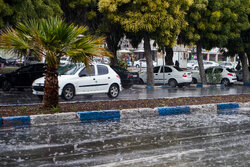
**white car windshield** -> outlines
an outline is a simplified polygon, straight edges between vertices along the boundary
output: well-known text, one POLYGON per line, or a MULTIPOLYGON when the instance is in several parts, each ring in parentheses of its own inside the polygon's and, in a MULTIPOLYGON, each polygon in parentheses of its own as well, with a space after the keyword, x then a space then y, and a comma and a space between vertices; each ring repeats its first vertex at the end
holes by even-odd
POLYGON ((68 65, 62 66, 57 69, 57 73, 60 75, 73 75, 83 66, 74 64, 70 64, 68 65))

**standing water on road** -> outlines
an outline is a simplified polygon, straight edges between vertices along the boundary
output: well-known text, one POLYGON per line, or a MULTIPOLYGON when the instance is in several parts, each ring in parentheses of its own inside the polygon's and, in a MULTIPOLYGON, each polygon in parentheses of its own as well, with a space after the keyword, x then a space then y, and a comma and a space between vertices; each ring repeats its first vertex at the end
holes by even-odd
POLYGON ((80 124, 82 123, 71 124, 22 128, 0 129, 0 166, 39 166, 43 167, 52 166, 131 166, 213 166, 250 166, 250 115, 248 111, 245 114, 225 115, 220 115, 209 113, 195 113, 184 115, 153 117, 141 119, 132 119, 122 120, 115 122, 90 123, 80 124))

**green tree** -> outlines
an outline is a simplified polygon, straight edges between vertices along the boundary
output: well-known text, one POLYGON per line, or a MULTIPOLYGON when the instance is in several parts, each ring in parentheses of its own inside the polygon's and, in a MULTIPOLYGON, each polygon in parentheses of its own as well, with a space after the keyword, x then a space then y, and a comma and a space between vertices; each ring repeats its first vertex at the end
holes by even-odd
POLYGON ((124 32, 122 28, 119 24, 115 23, 107 18, 107 17, 98 11, 98 1, 96 0, 61 0, 61 7, 64 12, 63 17, 67 19, 65 20, 70 23, 73 22, 78 25, 87 25, 90 31, 89 32, 94 35, 98 35, 98 36, 102 35, 106 36, 106 38, 107 46, 109 50, 113 55, 111 58, 111 63, 112 65, 116 65, 118 64, 117 57, 117 51, 119 48, 119 43, 121 39, 124 35, 124 32))
POLYGON ((154 84, 153 71, 152 56, 151 52, 150 39, 154 39, 159 45, 173 45, 176 40, 176 36, 180 31, 182 24, 185 24, 184 17, 185 12, 181 9, 187 9, 192 2, 191 0, 178 0, 180 1, 172 0, 156 0, 152 1, 148 0, 132 0, 134 1, 126 0, 122 0, 118 1, 114 0, 100 0, 98 5, 101 12, 105 13, 109 19, 117 23, 121 24, 126 32, 130 32, 134 34, 138 34, 143 36, 144 44, 144 54, 146 58, 147 64, 147 86, 153 86, 154 84))
POLYGON ((249 12, 250 1, 248 0, 195 0, 193 4, 190 8, 188 13, 186 16, 186 20, 188 21, 189 25, 184 33, 185 33, 185 43, 191 43, 196 44, 197 48, 197 56, 201 78, 203 84, 207 84, 203 63, 203 58, 201 52, 202 48, 209 49, 213 47, 222 47, 226 45, 229 39, 234 39, 240 37, 241 31, 245 29, 249 26, 248 16, 249 12))
POLYGON ((60 7, 60 0, 10 0, 6 1, 4 0, 0 0, 0 28, 2 28, 5 26, 14 26, 19 22, 26 21, 30 19, 34 19, 47 18, 53 16, 59 16, 63 13, 60 7))
POLYGON ((85 35, 87 28, 82 26, 77 27, 72 24, 68 25, 62 19, 58 18, 51 18, 49 19, 42 19, 37 22, 36 20, 32 20, 24 23, 19 23, 16 29, 11 28, 7 28, 4 32, 0 37, 0 48, 5 50, 19 54, 26 55, 30 50, 34 51, 37 55, 41 55, 45 56, 47 69, 44 86, 45 86, 43 102, 44 102, 44 107, 54 107, 58 106, 58 75, 56 71, 60 62, 60 57, 66 55, 70 56, 73 62, 83 62, 87 66, 91 60, 91 56, 101 56, 109 53, 102 47, 100 46, 104 44, 104 38, 94 38, 91 36, 85 35), (78 37, 81 35, 83 37, 78 37))

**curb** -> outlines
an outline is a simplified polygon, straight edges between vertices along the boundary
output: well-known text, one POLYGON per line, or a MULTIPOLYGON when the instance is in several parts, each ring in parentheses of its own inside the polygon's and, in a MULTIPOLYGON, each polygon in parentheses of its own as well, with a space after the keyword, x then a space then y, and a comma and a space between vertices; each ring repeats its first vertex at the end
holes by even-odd
POLYGON ((219 87, 223 88, 226 86, 223 84, 219 84, 211 85, 197 84, 191 84, 198 88, 202 88, 215 87, 219 87))
MULTIPOLYGON (((15 127, 26 126, 24 127, 43 125, 60 124, 80 122, 83 123, 109 121, 109 120, 113 121, 132 118, 143 118, 148 117, 163 116, 183 114, 188 114, 198 112, 217 114, 225 115, 226 114, 235 114, 239 113, 238 108, 250 108, 250 102, 246 103, 224 103, 206 104, 198 105, 182 106, 166 107, 146 108, 127 109, 119 110, 90 111, 73 113, 75 112, 66 113, 50 114, 38 115, 24 116, 8 117, 4 117, 0 118, 0 128, 9 127, 15 127)), ((248 112, 249 110, 245 111, 248 112)))

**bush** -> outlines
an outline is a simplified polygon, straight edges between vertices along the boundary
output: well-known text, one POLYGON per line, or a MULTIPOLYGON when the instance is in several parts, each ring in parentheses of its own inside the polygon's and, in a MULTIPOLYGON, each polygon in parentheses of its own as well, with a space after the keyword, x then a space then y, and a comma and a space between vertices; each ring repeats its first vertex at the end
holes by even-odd
POLYGON ((209 73, 207 74, 208 78, 208 83, 211 84, 215 84, 220 83, 220 82, 222 78, 222 77, 220 73, 216 73, 212 74, 213 73, 209 73))

